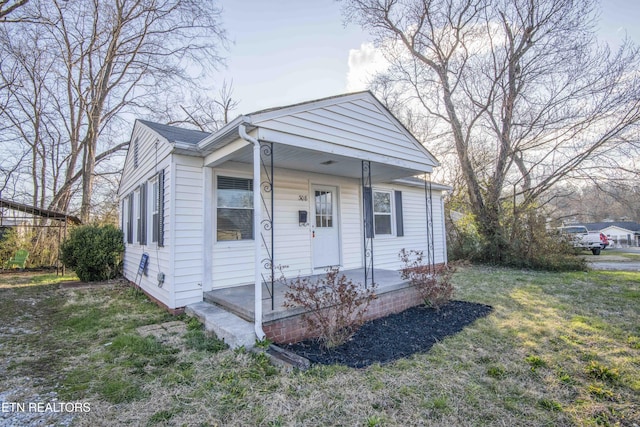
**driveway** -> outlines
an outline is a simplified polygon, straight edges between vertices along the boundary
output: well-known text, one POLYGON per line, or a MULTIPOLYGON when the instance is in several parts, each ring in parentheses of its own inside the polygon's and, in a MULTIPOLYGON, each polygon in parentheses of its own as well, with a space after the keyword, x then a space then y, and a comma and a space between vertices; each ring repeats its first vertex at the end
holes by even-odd
POLYGON ((636 272, 640 271, 640 248, 636 247, 631 248, 615 249, 606 249, 601 256, 588 256, 586 258, 591 268, 598 270, 632 271, 636 272), (632 258, 624 256, 626 254, 634 254, 637 256, 632 258))

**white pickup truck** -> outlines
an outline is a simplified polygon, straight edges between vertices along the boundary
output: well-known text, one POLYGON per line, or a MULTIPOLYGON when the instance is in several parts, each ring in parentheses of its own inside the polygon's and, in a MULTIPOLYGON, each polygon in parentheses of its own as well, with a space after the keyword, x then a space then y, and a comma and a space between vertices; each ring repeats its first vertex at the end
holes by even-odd
POLYGON ((597 232, 589 232, 585 226, 575 226, 567 226, 559 228, 560 233, 568 239, 576 248, 580 248, 591 251, 593 255, 600 255, 601 251, 607 247, 609 243, 607 238, 603 233, 597 232))

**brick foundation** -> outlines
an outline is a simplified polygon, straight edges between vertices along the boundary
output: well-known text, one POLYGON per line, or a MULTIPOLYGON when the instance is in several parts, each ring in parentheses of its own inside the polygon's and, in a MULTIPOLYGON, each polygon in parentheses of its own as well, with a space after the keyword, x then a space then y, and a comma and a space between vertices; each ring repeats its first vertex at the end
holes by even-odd
MULTIPOLYGON (((414 287, 406 287, 377 295, 376 300, 372 301, 365 315, 365 320, 371 320, 383 317, 387 315, 403 311, 411 307, 419 305, 423 302, 417 291, 414 287)), ((269 322, 263 323, 263 329, 268 339, 276 343, 280 344, 297 342, 313 336, 311 331, 307 330, 301 318, 302 314, 290 317, 276 320, 269 322)))

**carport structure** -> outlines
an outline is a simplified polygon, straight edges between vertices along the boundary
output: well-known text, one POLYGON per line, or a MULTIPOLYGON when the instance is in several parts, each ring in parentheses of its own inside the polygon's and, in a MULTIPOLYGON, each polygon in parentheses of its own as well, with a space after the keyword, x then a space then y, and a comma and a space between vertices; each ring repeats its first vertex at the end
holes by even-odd
POLYGON ((60 261, 59 249, 62 241, 66 239, 68 224, 78 225, 81 224, 80 219, 74 216, 52 210, 45 209, 0 198, 0 229, 3 233, 5 229, 16 227, 28 229, 38 229, 57 230, 58 256, 56 262, 56 274, 60 273, 64 274, 64 266, 60 261))

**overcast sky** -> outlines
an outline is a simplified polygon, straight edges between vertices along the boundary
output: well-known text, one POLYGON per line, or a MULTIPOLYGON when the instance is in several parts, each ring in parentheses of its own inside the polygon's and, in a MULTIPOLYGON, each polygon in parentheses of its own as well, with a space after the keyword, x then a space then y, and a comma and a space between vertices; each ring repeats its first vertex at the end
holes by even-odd
MULTIPOLYGON (((234 96, 240 103, 233 116, 249 113, 260 109, 285 105, 365 89, 364 75, 369 71, 374 52, 371 43, 372 38, 355 24, 344 25, 339 3, 331 0, 222 0, 224 25, 232 42, 227 57, 227 68, 219 73, 219 79, 233 80, 234 96)), ((602 0, 602 11, 599 37, 613 45, 618 44, 626 34, 640 46, 640 0, 602 0)))

